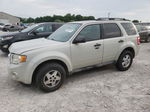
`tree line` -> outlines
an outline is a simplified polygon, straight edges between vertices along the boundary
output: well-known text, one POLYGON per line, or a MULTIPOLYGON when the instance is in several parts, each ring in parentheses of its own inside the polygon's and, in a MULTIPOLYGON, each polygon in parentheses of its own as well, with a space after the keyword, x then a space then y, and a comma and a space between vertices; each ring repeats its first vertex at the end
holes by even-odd
POLYGON ((59 15, 47 16, 33 18, 29 17, 30 18, 20 18, 21 22, 24 23, 33 23, 48 22, 70 22, 75 21, 90 20, 95 20, 95 17, 93 16, 86 16, 71 14, 67 14, 64 16, 59 15))

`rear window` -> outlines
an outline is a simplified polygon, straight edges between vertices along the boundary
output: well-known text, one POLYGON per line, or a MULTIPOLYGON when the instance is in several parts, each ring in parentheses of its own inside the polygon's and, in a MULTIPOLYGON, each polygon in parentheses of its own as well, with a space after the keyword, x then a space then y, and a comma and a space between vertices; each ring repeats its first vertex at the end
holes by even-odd
POLYGON ((128 23, 121 23, 121 24, 125 30, 128 35, 136 35, 137 34, 134 26, 132 25, 134 24, 128 23))

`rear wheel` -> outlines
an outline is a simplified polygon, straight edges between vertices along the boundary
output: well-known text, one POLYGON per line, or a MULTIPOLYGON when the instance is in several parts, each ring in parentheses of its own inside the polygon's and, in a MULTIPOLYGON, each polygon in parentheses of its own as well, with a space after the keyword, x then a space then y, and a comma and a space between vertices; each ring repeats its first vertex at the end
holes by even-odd
POLYGON ((130 51, 127 50, 123 52, 120 56, 116 64, 117 69, 121 71, 125 71, 129 69, 132 64, 133 60, 133 53, 130 51))
POLYGON ((57 90, 63 83, 65 79, 66 75, 66 72, 63 66, 57 63, 48 63, 44 65, 39 69, 39 70, 37 74, 36 80, 36 84, 38 87, 40 89, 46 92, 49 92, 57 90))

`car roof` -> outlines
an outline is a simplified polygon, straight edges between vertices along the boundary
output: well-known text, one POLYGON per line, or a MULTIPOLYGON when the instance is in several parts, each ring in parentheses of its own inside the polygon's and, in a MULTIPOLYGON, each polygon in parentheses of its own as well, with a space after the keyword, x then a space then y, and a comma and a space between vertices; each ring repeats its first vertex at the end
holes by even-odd
POLYGON ((114 20, 88 20, 84 21, 80 21, 70 22, 71 23, 78 23, 83 24, 96 23, 133 23, 130 21, 125 21, 121 20, 123 21, 120 21, 116 20, 118 21, 114 20))
POLYGON ((52 22, 44 22, 42 23, 37 23, 37 25, 50 24, 60 24, 61 25, 65 23, 52 22))

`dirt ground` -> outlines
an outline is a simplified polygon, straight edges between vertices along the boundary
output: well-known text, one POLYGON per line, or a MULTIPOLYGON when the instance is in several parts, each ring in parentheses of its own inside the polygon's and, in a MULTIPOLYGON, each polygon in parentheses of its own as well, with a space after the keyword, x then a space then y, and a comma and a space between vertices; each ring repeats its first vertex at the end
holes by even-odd
POLYGON ((139 54, 134 60, 132 67, 128 71, 124 72, 117 71, 113 65, 103 66, 105 67, 96 68, 88 70, 73 74, 72 76, 68 77, 64 85, 58 90, 54 92, 50 93, 44 93, 31 86, 26 86, 12 80, 8 74, 7 68, 8 60, 7 55, 1 52, 0 53, 0 112, 150 112, 150 43, 143 43, 139 54))

